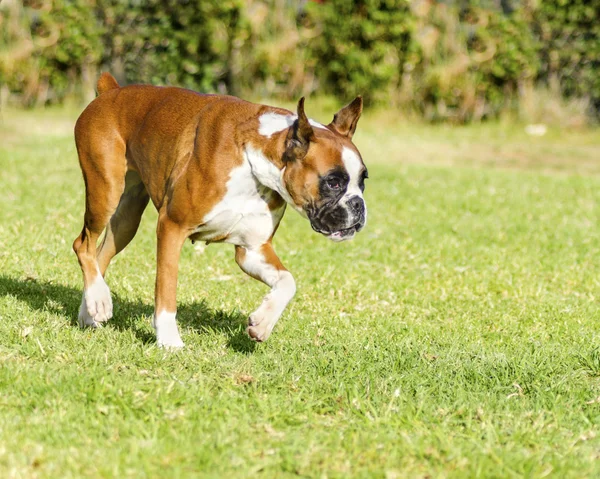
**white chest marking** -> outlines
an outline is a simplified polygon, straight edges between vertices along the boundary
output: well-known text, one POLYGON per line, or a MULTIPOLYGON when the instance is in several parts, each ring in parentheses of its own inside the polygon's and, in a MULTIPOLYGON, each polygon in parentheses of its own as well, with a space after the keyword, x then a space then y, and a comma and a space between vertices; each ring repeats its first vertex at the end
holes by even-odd
MULTIPOLYGON (((269 139, 273 134, 288 128, 292 125, 297 118, 297 115, 287 115, 272 112, 263 114, 259 118, 259 134, 269 139)), ((310 124, 314 127, 319 128, 326 129, 325 126, 313 120, 309 119, 310 124)))
POLYGON ((226 236, 225 242, 245 246, 252 246, 264 244, 270 237, 284 212, 284 207, 271 211, 268 206, 268 202, 273 198, 274 192, 266 185, 259 183, 254 176, 249 162, 244 158, 244 163, 231 171, 229 180, 226 185, 227 191, 222 200, 203 218, 203 223, 193 233, 201 235, 201 239, 210 241, 211 239, 226 236))

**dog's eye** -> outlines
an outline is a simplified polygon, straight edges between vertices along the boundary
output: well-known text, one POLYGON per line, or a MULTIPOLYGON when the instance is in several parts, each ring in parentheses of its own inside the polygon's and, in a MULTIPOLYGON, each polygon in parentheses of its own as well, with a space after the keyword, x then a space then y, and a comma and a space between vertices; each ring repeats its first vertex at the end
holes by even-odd
POLYGON ((359 183, 359 187, 364 193, 365 187, 365 181, 368 177, 368 172, 365 170, 361 176, 359 183))
POLYGON ((326 182, 329 188, 336 190, 340 188, 341 187, 340 180, 336 178, 330 178, 326 180, 326 182))

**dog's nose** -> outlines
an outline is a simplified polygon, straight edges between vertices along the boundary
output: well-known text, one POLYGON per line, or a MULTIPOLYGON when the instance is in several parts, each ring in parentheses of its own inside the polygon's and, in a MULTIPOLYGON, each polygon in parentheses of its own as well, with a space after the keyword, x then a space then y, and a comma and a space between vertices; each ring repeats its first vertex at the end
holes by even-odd
POLYGON ((355 213, 360 213, 361 211, 364 207, 364 203, 363 199, 358 196, 353 196, 348 202, 350 209, 355 213))

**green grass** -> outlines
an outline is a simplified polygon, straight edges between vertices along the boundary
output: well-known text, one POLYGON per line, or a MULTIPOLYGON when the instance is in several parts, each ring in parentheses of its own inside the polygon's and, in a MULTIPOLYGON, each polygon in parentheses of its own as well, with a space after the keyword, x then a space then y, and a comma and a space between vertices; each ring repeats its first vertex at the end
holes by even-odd
POLYGON ((275 239, 275 248, 298 282, 298 293, 267 343, 256 345, 244 336, 246 317, 260 302, 267 288, 244 275, 235 265, 232 246, 215 245, 202 249, 186 244, 181 261, 178 314, 186 349, 174 354, 155 348, 151 326, 155 257, 155 213, 149 207, 137 238, 112 264, 106 279, 113 292, 116 315, 107 327, 93 332, 75 326, 83 280, 70 245, 82 226, 83 186, 71 134, 73 116, 53 111, 35 114, 4 112, 0 133, 0 477, 385 477, 598 477, 600 473, 600 266, 600 135, 598 131, 551 132, 544 138, 528 138, 520 126, 488 125, 454 129, 397 123, 391 115, 365 116, 356 137, 370 172, 366 193, 369 210, 369 225, 353 242, 335 244, 318 235, 295 213, 289 210, 275 239))

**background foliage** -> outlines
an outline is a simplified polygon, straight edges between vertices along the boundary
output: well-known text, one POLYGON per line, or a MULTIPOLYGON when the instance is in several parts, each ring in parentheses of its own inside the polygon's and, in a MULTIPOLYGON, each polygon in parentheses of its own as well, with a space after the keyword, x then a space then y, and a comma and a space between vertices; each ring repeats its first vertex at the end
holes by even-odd
POLYGON ((27 106, 59 103, 70 97, 86 101, 92 98, 95 80, 100 70, 111 70, 122 83, 144 82, 179 85, 201 91, 288 98, 326 92, 344 101, 361 92, 369 103, 391 105, 415 112, 430 120, 468 121, 494 117, 507 110, 527 114, 527 105, 541 103, 531 92, 540 87, 550 91, 552 98, 574 99, 588 113, 597 118, 600 110, 600 0, 468 0, 443 2, 396 0, 147 0, 4 0, 0 6, 0 83, 2 103, 12 102, 27 106))

